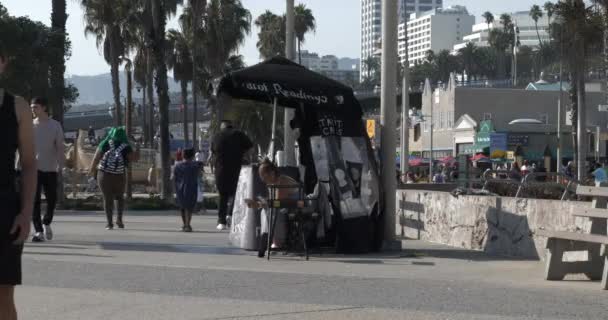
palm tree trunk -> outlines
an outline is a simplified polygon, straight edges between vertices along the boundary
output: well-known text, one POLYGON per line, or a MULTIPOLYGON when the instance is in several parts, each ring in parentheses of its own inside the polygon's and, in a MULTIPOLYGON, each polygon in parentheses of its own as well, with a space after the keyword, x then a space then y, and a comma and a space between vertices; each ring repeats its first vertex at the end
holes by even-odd
POLYGON ((188 83, 187 81, 180 81, 181 89, 182 110, 183 122, 183 134, 184 138, 185 148, 189 148, 189 140, 188 125, 189 127, 188 118, 188 93, 187 89, 188 83))
MULTIPOLYGON (((577 97, 578 101, 577 106, 578 110, 577 115, 577 136, 579 152, 577 160, 578 178, 582 181, 586 175, 586 160, 588 152, 588 147, 586 129, 587 129, 586 125, 585 94, 585 87, 584 72, 579 72, 576 80, 577 82, 577 97)), ((582 61, 581 70, 584 70, 584 61, 582 61)))
POLYGON ((122 109, 120 101, 120 95, 119 72, 119 55, 117 51, 117 46, 114 31, 111 31, 110 47, 111 61, 111 77, 115 108, 115 116, 116 114, 115 122, 116 126, 120 126, 123 124, 122 117, 122 109))
MULTIPOLYGON (((192 103, 193 117, 192 121, 193 125, 192 140, 192 144, 194 149, 200 151, 198 147, 198 122, 197 118, 198 114, 198 107, 197 86, 196 67, 193 67, 192 82, 192 103)), ((193 65, 196 66, 195 54, 193 54, 193 65)))
POLYGON ((152 59, 153 59, 151 50, 148 50, 147 55, 146 53, 147 59, 147 81, 146 79, 148 102, 148 133, 147 142, 150 147, 153 148, 155 132, 156 127, 155 124, 154 96, 153 92, 154 82, 153 76, 154 72, 153 63, 152 59))
POLYGON ((535 22, 535 26, 537 35, 539 42, 538 61, 538 66, 536 69, 536 73, 535 71, 533 75, 535 76, 536 79, 536 74, 540 75, 542 73, 543 63, 542 49, 543 45, 540 35, 537 22, 535 22))
MULTIPOLYGON (((127 136, 130 138, 132 134, 132 76, 132 72, 130 66, 126 67, 127 94, 126 118, 125 119, 127 136)), ((132 199, 132 167, 128 165, 127 171, 126 194, 128 200, 132 199)))
MULTIPOLYGON (((51 39, 55 54, 53 58, 53 62, 50 67, 50 94, 53 118, 63 125, 64 119, 64 103, 65 81, 65 60, 66 26, 67 15, 66 10, 66 0, 52 0, 51 30, 52 28, 51 39)), ((57 196, 59 204, 63 204, 65 198, 63 185, 63 178, 61 170, 58 173, 58 188, 57 196)))
POLYGON ((502 80, 506 78, 506 64, 505 53, 503 52, 497 51, 497 71, 498 77, 501 81, 502 80))
POLYGON ((148 117, 147 116, 147 83, 145 83, 142 89, 142 106, 141 123, 143 134, 143 143, 145 144, 147 143, 148 131, 149 127, 147 124, 148 117))
POLYGON ((297 63, 301 64, 302 63, 301 46, 301 42, 298 38, 297 45, 298 43, 298 56, 299 62, 297 63))
POLYGON ((537 35, 539 42, 539 47, 541 47, 543 43, 542 42, 539 31, 538 27, 538 23, 536 22, 535 21, 535 26, 537 35))
POLYGON ((50 93, 51 105, 53 108, 52 112, 53 118, 63 124, 64 119, 64 108, 63 97, 65 90, 65 82, 64 78, 65 70, 65 53, 66 31, 66 22, 67 18, 66 7, 66 0, 53 0, 52 4, 51 27, 52 31, 50 40, 53 45, 54 51, 53 61, 50 66, 50 93))
POLYGON ((154 33, 153 50, 156 69, 156 88, 158 97, 160 120, 160 145, 161 167, 161 197, 165 200, 171 199, 172 195, 172 191, 170 181, 170 158, 169 113, 168 107, 170 102, 168 92, 168 85, 167 68, 165 60, 165 40, 166 12, 164 2, 159 0, 152 1, 152 14, 154 22, 154 33))

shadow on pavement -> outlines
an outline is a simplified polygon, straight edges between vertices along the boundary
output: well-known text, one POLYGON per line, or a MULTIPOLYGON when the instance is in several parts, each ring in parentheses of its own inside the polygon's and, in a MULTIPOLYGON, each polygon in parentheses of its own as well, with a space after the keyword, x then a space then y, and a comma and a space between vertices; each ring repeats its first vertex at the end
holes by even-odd
POLYGON ((72 256, 91 257, 112 258, 113 258, 113 256, 107 255, 87 254, 75 253, 53 252, 40 252, 30 251, 26 250, 25 252, 24 250, 24 255, 36 255, 57 256, 72 256))
POLYGON ((512 257, 491 255, 484 252, 451 248, 445 249, 407 249, 403 251, 402 256, 404 258, 423 258, 427 257, 432 258, 453 259, 475 261, 536 261, 539 259, 532 258, 512 257))
POLYGON ((250 254, 241 249, 232 247, 204 246, 168 244, 154 244, 132 243, 111 243, 105 242, 98 245, 104 250, 125 251, 159 252, 182 253, 207 254, 230 255, 246 255, 250 254))

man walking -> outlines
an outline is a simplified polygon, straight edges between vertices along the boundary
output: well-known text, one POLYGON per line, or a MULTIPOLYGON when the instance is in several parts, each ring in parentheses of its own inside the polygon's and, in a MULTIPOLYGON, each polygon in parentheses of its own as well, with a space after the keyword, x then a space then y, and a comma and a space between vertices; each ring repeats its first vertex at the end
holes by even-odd
MULTIPOLYGON (((0 151, 0 205, 0 318, 4 320, 17 320, 17 314, 14 299, 14 287, 21 284, 21 258, 24 242, 29 235, 36 182, 36 165, 34 153, 31 113, 25 100, 14 96, 0 88, 0 151), (15 156, 18 150, 21 170, 20 188, 16 185, 15 156)), ((0 41, 0 76, 8 65, 7 53, 4 49, 2 41, 0 41)))
POLYGON ((33 122, 35 146, 35 153, 38 171, 38 179, 36 195, 34 204, 33 221, 35 233, 32 239, 33 242, 42 242, 46 240, 52 240, 53 236, 51 225, 57 201, 58 174, 63 168, 65 159, 64 146, 64 136, 61 124, 57 121, 49 117, 48 104, 47 99, 38 97, 31 100, 31 107, 35 118, 33 122), (41 195, 43 189, 47 204, 44 218, 41 217, 41 195))
POLYGON ((244 154, 254 146, 251 140, 242 132, 234 129, 230 121, 226 120, 221 122, 220 132, 213 138, 211 148, 213 156, 213 161, 216 185, 219 193, 220 201, 218 215, 218 221, 217 230, 225 230, 227 223, 227 216, 231 216, 231 212, 228 212, 228 205, 230 198, 234 198, 244 154))

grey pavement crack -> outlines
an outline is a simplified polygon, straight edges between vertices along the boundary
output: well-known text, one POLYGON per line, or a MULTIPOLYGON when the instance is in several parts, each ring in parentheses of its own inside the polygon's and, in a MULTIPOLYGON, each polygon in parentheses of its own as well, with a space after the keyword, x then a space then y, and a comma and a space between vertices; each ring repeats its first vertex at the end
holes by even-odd
POLYGON ((292 312, 286 312, 268 313, 251 315, 241 316, 234 316, 222 317, 210 318, 207 320, 220 320, 235 319, 239 319, 259 317, 275 316, 290 315, 300 314, 317 313, 329 312, 338 311, 343 311, 350 310, 363 309, 363 307, 345 307, 343 308, 330 308, 326 309, 312 310, 292 312))

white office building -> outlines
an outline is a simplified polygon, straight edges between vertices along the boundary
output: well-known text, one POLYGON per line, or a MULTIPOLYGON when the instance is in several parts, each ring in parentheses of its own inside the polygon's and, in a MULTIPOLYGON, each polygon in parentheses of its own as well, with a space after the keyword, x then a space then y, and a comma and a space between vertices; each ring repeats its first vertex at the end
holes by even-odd
MULTIPOLYGON (((533 48, 539 48, 539 35, 542 42, 550 42, 549 23, 546 15, 538 20, 538 33, 537 35, 535 22, 530 16, 528 11, 514 12, 511 15, 513 22, 519 29, 519 38, 520 46, 529 46, 533 48)), ((503 28, 499 20, 499 16, 495 16, 495 21, 489 25, 485 22, 474 25, 473 28, 472 33, 463 37, 461 42, 457 44, 453 48, 453 52, 455 53, 462 48, 466 47, 467 43, 473 43, 478 47, 485 47, 489 46, 489 34, 491 29, 498 28, 503 28)))
POLYGON ((301 65, 311 70, 322 74, 337 81, 351 85, 359 79, 359 71, 358 64, 351 65, 347 68, 340 68, 340 59, 333 55, 320 56, 316 53, 303 50, 301 53, 301 65))
POLYGON ((475 17, 468 12, 465 6, 452 6, 451 7, 434 9, 430 11, 419 13, 412 13, 407 22, 399 25, 398 38, 398 51, 401 63, 405 60, 407 52, 410 66, 424 62, 427 51, 431 50, 437 52, 444 50, 452 50, 455 44, 460 43, 465 35, 471 34, 473 26, 475 23, 475 17), (407 24, 407 41, 405 30, 407 24))
MULTIPOLYGON (((366 74, 365 66, 363 61, 376 53, 381 35, 381 0, 361 0, 361 53, 360 57, 362 63, 361 67, 362 71, 362 75, 366 74)), ((443 0, 398 0, 399 8, 399 21, 402 22, 408 18, 410 13, 419 13, 433 10, 437 8, 441 8, 443 4, 443 0)))
POLYGON ((418 13, 425 12, 433 10, 437 8, 441 8, 443 4, 443 0, 399 0, 399 22, 401 23, 406 21, 409 19, 409 15, 413 13, 418 13))

